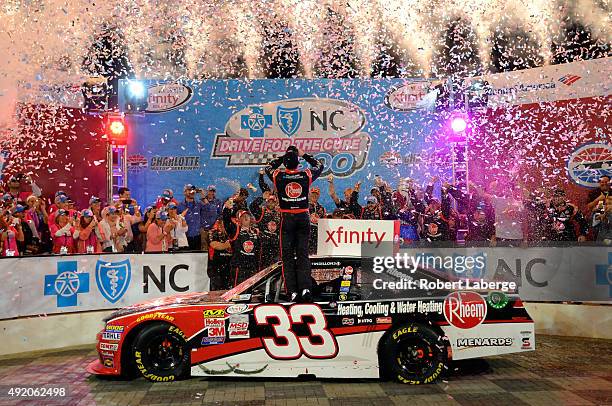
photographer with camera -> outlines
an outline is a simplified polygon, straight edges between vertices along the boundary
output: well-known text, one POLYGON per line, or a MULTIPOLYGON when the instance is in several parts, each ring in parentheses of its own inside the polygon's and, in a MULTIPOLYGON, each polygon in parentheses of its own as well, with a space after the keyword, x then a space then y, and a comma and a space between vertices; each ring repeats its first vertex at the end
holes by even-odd
POLYGON ((290 146, 284 155, 273 160, 265 169, 266 173, 273 183, 278 197, 281 215, 280 242, 283 275, 286 289, 291 301, 295 301, 299 298, 304 302, 312 302, 312 281, 309 254, 310 217, 309 212, 309 194, 312 183, 319 177, 323 170, 323 165, 312 156, 304 153, 294 146, 290 146), (304 170, 298 169, 300 155, 312 167, 304 170), (285 169, 278 169, 284 164, 285 169))

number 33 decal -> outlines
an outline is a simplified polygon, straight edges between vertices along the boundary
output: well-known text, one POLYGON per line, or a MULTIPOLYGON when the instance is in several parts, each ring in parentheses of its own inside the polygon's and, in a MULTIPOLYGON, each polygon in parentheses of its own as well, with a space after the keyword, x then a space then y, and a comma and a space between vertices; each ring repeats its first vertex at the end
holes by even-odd
POLYGON ((333 358, 337 355, 338 349, 336 339, 327 328, 327 322, 320 307, 314 304, 295 304, 286 309, 280 305, 262 305, 254 309, 254 316, 258 325, 272 325, 275 337, 261 337, 265 348, 269 356, 276 359, 290 360, 300 358, 303 354, 307 357, 316 359, 333 358), (307 324, 309 331, 309 336, 304 337, 296 335, 292 329, 294 324, 307 324), (302 321, 305 316, 315 320, 302 321), (312 337, 319 337, 318 341, 313 343, 312 337), (280 340, 284 344, 278 344, 280 340))

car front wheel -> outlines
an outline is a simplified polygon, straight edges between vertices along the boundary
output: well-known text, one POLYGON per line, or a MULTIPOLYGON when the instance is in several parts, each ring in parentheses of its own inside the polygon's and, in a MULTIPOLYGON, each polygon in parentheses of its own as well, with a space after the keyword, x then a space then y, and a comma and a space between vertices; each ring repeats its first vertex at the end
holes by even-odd
POLYGON ((132 350, 132 359, 136 368, 143 377, 151 381, 160 382, 174 381, 188 375, 190 368, 189 353, 184 333, 179 329, 171 325, 158 323, 147 326, 139 333, 134 342, 132 350))
POLYGON ((380 357, 387 374, 392 376, 400 382, 408 384, 415 384, 432 383, 440 377, 447 367, 447 354, 446 345, 441 335, 426 325, 417 323, 411 323, 392 328, 386 336, 380 347, 380 357))

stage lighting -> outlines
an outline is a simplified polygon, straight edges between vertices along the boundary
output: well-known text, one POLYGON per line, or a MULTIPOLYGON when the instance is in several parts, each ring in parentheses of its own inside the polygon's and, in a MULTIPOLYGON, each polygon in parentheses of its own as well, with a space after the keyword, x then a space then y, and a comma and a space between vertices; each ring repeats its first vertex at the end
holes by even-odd
POLYGON ((125 130, 125 127, 122 121, 112 121, 109 128, 111 133, 114 135, 122 135, 125 130))
POLYGON ((458 133, 464 132, 467 126, 467 122, 465 118, 460 116, 456 116, 451 119, 451 127, 453 131, 453 132, 458 133))
POLYGON ((107 117, 106 129, 107 137, 111 144, 116 145, 127 145, 127 130, 123 116, 118 114, 109 114, 107 117))
POLYGON ((128 112, 144 112, 148 106, 148 88, 144 82, 136 80, 127 80, 125 81, 121 81, 122 90, 124 95, 125 111, 128 112))
POLYGON ((136 81, 130 81, 132 80, 128 81, 128 91, 133 98, 136 99, 141 99, 144 97, 145 93, 145 87, 142 82, 136 81))

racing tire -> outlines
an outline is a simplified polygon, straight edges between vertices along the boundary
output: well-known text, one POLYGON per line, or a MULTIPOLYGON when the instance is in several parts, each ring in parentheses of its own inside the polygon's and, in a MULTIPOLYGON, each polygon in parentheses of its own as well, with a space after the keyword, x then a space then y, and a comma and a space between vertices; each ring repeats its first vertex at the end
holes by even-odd
POLYGON ((132 347, 131 359, 140 375, 146 379, 155 382, 165 382, 174 381, 188 376, 190 371, 190 354, 184 333, 176 327, 169 324, 156 323, 146 326, 137 336, 132 347))
POLYGON ((435 382, 447 368, 447 347, 441 335, 425 324, 411 323, 393 327, 385 337, 379 349, 380 359, 386 375, 402 383, 411 384, 422 384, 435 382))

